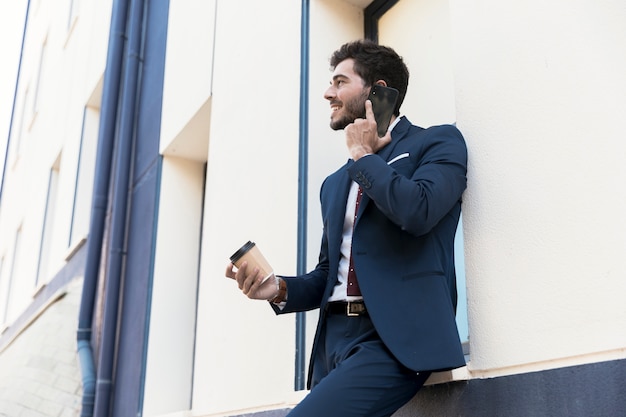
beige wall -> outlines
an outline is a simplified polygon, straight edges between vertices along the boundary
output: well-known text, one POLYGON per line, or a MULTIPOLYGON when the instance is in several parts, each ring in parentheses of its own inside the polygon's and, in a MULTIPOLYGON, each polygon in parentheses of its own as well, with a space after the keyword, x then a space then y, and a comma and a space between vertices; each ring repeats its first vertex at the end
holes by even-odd
POLYGON ((256 241, 277 271, 293 273, 295 268, 296 192, 298 112, 299 52, 299 4, 286 0, 268 3, 251 1, 218 2, 214 52, 211 121, 207 173, 197 338, 193 409, 199 414, 281 401, 290 390, 293 381, 283 376, 293 374, 294 321, 292 317, 277 319, 265 302, 251 302, 241 295, 235 283, 224 278, 224 271, 230 255, 248 240, 256 241))
POLYGON ((417 1, 401 0, 379 20, 379 43, 393 47, 404 59, 410 71, 409 87, 401 111, 415 124, 423 127, 456 122, 456 114, 454 92, 454 82, 452 60, 450 20, 450 8, 448 0, 423 0, 417 1))
POLYGON ((493 376, 626 356, 626 311, 623 307, 623 296, 626 292, 626 267, 623 261, 626 245, 626 188, 621 184, 626 176, 626 145, 621 124, 626 112, 626 56, 624 52, 626 9, 621 1, 579 1, 567 3, 541 0, 508 3, 488 1, 451 1, 458 125, 467 137, 470 150, 469 182, 464 209, 471 353, 471 368, 476 376, 493 376))
MULTIPOLYGON (((403 108, 413 122, 425 125, 455 121, 466 137, 470 154, 469 186, 464 198, 464 230, 471 352, 469 367, 461 377, 478 378, 626 357, 625 266, 621 260, 626 246, 626 192, 620 182, 626 177, 626 148, 620 124, 626 112, 625 8, 619 0, 562 2, 532 0, 528 2, 403 0, 381 20, 382 39, 408 57, 414 91, 403 108), (401 28, 413 26, 433 35, 410 42, 401 28), (419 59, 441 63, 442 71, 420 73, 419 59), (438 42, 452 44, 450 54, 436 54, 438 42), (450 18, 450 28, 428 24, 450 18), (436 108, 422 97, 437 97, 436 108)), ((270 1, 207 1, 170 3, 161 141, 164 156, 144 405, 144 416, 218 415, 233 410, 256 410, 293 404, 304 394, 293 393, 295 317, 276 317, 265 303, 248 301, 223 274, 229 255, 248 239, 256 241, 280 274, 296 273, 300 50, 300 3, 287 0, 270 1)), ((17 229, 21 227, 22 241, 16 268, 25 278, 13 284, 7 324, 32 301, 48 181, 48 170, 58 161, 57 207, 49 229, 49 268, 43 282, 63 263, 64 254, 87 232, 85 219, 70 240, 69 226, 84 106, 91 104, 83 137, 96 143, 100 85, 106 57, 110 2, 81 2, 78 17, 68 28, 68 11, 49 2, 34 2, 18 100, 6 180, 0 222, 0 257, 4 257, 0 294, 6 294, 17 229), (45 42, 47 68, 37 97, 57 112, 32 111, 41 47, 45 42)), ((316 265, 321 234, 318 193, 322 180, 348 158, 342 133, 328 129, 329 108, 322 95, 329 81, 328 57, 343 42, 362 37, 362 1, 312 0, 311 5, 307 267, 316 265)), ((317 313, 307 315, 307 357, 317 313)))

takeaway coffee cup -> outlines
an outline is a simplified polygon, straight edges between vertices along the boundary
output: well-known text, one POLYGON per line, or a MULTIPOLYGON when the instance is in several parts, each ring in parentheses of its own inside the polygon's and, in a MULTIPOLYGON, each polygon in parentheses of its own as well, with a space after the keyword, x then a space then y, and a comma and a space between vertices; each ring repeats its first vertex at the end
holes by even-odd
POLYGON ((238 269, 244 261, 248 261, 248 271, 251 271, 254 267, 258 267, 260 273, 264 276, 263 281, 267 280, 273 273, 273 269, 267 261, 254 242, 249 241, 245 244, 230 257, 230 260, 238 269))

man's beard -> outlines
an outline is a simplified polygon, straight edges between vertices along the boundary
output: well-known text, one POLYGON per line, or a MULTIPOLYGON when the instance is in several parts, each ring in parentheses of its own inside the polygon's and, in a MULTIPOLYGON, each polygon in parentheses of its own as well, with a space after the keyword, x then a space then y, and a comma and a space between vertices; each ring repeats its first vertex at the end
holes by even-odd
POLYGON ((365 102, 368 97, 368 92, 365 88, 361 95, 353 98, 350 101, 344 102, 341 111, 344 113, 342 117, 336 120, 331 119, 330 126, 333 130, 342 130, 348 125, 354 122, 355 119, 360 118, 365 118, 365 102))

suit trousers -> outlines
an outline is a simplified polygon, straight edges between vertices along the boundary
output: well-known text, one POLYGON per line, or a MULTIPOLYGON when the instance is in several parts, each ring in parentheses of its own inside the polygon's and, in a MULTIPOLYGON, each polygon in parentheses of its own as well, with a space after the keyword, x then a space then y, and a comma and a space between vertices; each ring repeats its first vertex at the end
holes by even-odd
POLYGON ((390 416, 398 409, 408 402, 420 389, 431 372, 415 373, 398 362, 381 340, 368 316, 349 317, 345 315, 327 315, 325 324, 313 366, 312 388, 309 394, 289 413, 287 417, 379 417, 390 416))

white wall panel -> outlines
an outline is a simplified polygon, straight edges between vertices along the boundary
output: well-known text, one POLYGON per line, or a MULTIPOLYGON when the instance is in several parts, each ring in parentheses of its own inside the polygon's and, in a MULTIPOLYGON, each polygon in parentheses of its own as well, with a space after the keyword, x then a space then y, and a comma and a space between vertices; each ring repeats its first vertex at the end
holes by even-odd
POLYGON ((265 301, 251 301, 242 295, 235 282, 224 278, 224 272, 230 255, 249 239, 256 242, 279 274, 294 274, 296 265, 297 192, 300 32, 300 3, 287 0, 269 2, 243 1, 218 1, 216 13, 215 47, 204 223, 193 405, 194 413, 206 413, 239 409, 283 401, 293 390, 295 324, 293 316, 277 318, 265 301))
POLYGON ((529 363, 541 368, 559 365, 559 361, 570 357, 576 363, 589 362, 589 355, 625 356, 626 338, 626 311, 622 308, 626 284, 623 257, 626 247, 626 188, 620 184, 626 176, 626 150, 621 123, 626 113, 626 53, 626 9, 621 1, 578 1, 566 3, 555 1, 502 2, 485 0, 481 1, 452 1, 458 127, 466 134, 470 150, 469 186, 465 199, 465 221, 472 366, 477 372, 514 373, 529 363))

